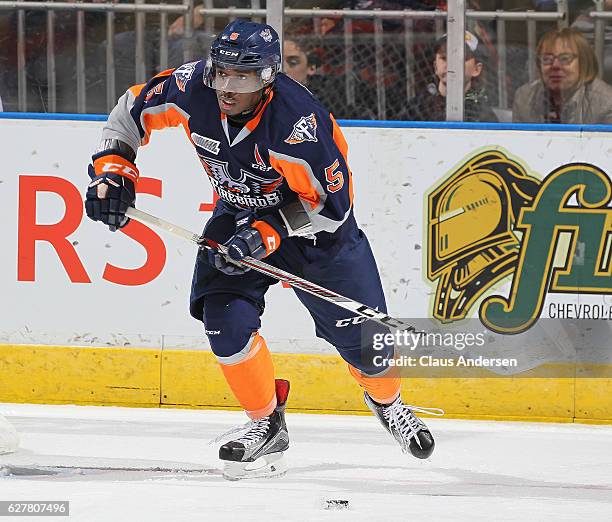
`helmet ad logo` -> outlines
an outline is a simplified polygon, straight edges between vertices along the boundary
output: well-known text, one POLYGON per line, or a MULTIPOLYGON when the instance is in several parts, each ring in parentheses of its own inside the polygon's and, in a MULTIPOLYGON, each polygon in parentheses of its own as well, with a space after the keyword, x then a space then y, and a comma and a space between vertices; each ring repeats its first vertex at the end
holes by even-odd
POLYGON ((263 82, 267 82, 271 79, 272 75, 272 68, 270 67, 265 67, 261 72, 261 78, 263 82))
POLYGON ((268 43, 272 41, 273 37, 271 33, 269 28, 267 28, 263 30, 258 34, 264 39, 264 41, 268 42, 268 43))
POLYGON ((229 39, 233 41, 237 40, 239 37, 239 33, 235 32, 234 32, 230 34, 229 39))
POLYGON ((587 163, 575 163, 561 166, 541 180, 530 175, 524 165, 498 149, 478 153, 451 173, 429 193, 427 228, 427 277, 436 287, 431 314, 443 324, 465 319, 480 298, 479 320, 488 328, 499 333, 514 334, 526 331, 540 319, 546 297, 550 293, 579 294, 583 292, 612 295, 612 254, 606 252, 606 223, 612 223, 612 209, 608 205, 612 191, 612 179, 600 169, 587 163), (487 292, 509 277, 512 287, 507 297, 487 292), (572 262, 579 253, 578 245, 593 254, 581 262, 572 262), (590 201, 584 201, 585 194, 590 194, 590 201))

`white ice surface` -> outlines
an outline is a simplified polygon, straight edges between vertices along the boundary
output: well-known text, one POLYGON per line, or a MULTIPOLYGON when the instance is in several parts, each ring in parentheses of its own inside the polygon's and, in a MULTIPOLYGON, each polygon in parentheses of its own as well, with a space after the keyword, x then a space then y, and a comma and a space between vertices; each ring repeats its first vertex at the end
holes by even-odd
POLYGON ((402 454, 398 446, 373 417, 287 414, 292 446, 286 455, 290 471, 284 478, 229 482, 220 477, 221 465, 217 458, 217 446, 207 442, 247 418, 240 412, 164 409, 146 409, 3 404, 0 410, 16 427, 21 437, 21 448, 16 454, 0 456, 0 466, 27 469, 61 466, 55 475, 0 475, 0 500, 70 500, 70 518, 18 518, 14 520, 127 521, 308 520, 416 520, 423 522, 442 520, 485 520, 556 521, 565 520, 612 521, 612 427, 561 424, 509 423, 435 419, 427 421, 436 438, 436 450, 428 462, 402 454), (349 500, 348 510, 332 511, 323 508, 325 499, 349 500), (162 471, 142 471, 159 467, 162 471), (163 470, 183 469, 183 473, 163 470))

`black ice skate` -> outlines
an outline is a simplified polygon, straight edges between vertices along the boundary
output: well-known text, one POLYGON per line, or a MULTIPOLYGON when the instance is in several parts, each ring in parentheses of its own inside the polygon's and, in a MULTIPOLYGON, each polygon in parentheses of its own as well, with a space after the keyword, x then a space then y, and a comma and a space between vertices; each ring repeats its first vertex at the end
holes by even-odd
POLYGON ((238 480, 248 478, 271 477, 283 475, 286 471, 283 453, 289 446, 289 438, 284 413, 289 390, 289 380, 276 379, 275 383, 276 387, 277 407, 270 416, 250 422, 242 428, 230 432, 247 430, 243 435, 222 445, 219 450, 219 457, 225 464, 223 476, 229 480, 238 480))
POLYGON ((422 408, 403 404, 400 396, 392 403, 388 405, 381 405, 372 400, 367 393, 364 393, 365 403, 378 418, 381 423, 395 438, 399 443, 404 453, 409 452, 414 456, 420 459, 426 459, 432 454, 435 444, 433 437, 426 425, 414 415, 414 411, 435 415, 443 415, 444 411, 436 408, 422 408))

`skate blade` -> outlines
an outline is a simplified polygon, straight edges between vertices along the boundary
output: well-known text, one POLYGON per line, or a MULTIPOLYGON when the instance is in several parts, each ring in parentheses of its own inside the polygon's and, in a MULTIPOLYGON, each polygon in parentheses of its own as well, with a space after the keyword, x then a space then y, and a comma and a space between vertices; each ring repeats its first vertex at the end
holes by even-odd
POLYGON ((256 478, 270 478, 283 476, 287 470, 283 452, 278 452, 265 455, 252 462, 237 462, 225 461, 225 466, 223 472, 223 477, 228 480, 233 481, 256 478))

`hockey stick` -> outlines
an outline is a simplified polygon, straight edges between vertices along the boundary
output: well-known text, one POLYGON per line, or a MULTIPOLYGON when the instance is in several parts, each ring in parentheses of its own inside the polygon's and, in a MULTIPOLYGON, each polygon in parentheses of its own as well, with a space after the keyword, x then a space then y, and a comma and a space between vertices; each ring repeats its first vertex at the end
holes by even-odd
MULTIPOLYGON (((235 263, 247 266, 254 270, 330 302, 366 318, 389 327, 409 331, 415 331, 415 327, 405 322, 327 289, 261 261, 250 257, 246 257, 235 263)), ((201 248, 205 248, 217 251, 223 254, 228 253, 224 246, 190 231, 135 208, 131 207, 126 212, 127 216, 145 224, 150 224, 196 244, 201 248)))

